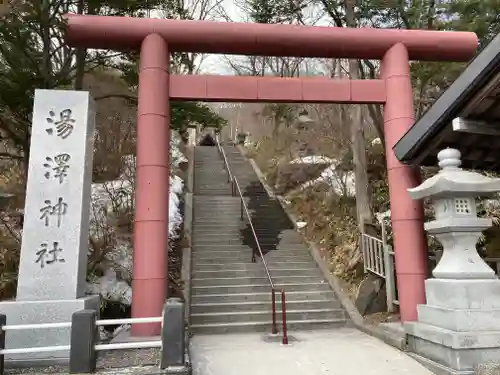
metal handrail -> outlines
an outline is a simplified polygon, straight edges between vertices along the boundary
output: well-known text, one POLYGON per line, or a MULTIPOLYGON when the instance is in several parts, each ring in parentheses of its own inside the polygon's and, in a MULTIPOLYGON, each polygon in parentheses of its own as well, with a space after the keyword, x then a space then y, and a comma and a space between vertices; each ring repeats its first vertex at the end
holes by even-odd
MULTIPOLYGON (((261 247, 247 206, 244 200, 244 197, 237 179, 231 171, 225 152, 221 145, 217 135, 216 137, 216 141, 218 149, 223 159, 225 167, 228 173, 228 182, 231 183, 231 188, 232 196, 238 195, 240 199, 240 220, 244 220, 244 214, 246 215, 259 253, 271 288, 272 306, 272 334, 278 334, 276 316, 276 292, 281 293, 282 320, 283 332, 282 343, 286 345, 288 342, 286 318, 286 295, 284 289, 277 289, 274 284, 261 247)), ((252 263, 256 263, 256 252, 254 247, 252 250, 252 263)))

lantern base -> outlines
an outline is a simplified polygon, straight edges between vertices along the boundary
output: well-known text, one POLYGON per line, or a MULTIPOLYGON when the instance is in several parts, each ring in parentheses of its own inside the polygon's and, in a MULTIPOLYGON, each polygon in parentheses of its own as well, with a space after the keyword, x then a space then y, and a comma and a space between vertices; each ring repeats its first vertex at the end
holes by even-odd
POLYGON ((473 371, 479 365, 490 362, 500 363, 500 279, 472 280, 429 279, 426 283, 427 304, 418 306, 418 322, 405 322, 404 327, 407 335, 409 350, 421 356, 455 371, 473 371))
POLYGON ((407 334, 408 350, 412 352, 448 368, 451 373, 473 373, 477 366, 487 363, 500 363, 500 331, 480 332, 458 332, 418 322, 405 323, 405 330, 407 334))

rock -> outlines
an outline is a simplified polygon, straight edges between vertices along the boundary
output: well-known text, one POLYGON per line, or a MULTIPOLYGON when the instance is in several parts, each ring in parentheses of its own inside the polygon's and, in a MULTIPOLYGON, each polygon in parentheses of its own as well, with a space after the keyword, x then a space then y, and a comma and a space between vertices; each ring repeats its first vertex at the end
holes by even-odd
POLYGON ((370 273, 367 278, 361 282, 355 302, 357 308, 361 315, 373 314, 374 313, 383 312, 387 311, 385 282, 384 280, 370 273))
POLYGON ((496 375, 500 374, 500 363, 485 363, 487 364, 482 364, 477 366, 474 373, 476 375, 496 375))

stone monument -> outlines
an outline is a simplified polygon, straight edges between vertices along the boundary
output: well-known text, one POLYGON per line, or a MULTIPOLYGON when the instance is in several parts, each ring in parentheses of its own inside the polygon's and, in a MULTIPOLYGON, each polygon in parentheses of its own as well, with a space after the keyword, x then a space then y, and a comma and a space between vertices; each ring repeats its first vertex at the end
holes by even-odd
MULTIPOLYGON (((7 325, 22 324, 70 322, 73 312, 86 308, 99 309, 99 296, 85 296, 93 151, 93 135, 95 123, 95 112, 93 100, 87 91, 36 90, 35 94, 30 153, 17 293, 16 301, 4 301, 0 303, 0 313, 7 315, 7 325)), ((70 328, 48 328, 44 329, 6 331, 6 349, 66 345, 70 344, 70 328)), ((70 356, 68 351, 7 355, 6 360, 10 362, 58 362, 66 360, 70 356)))
POLYGON ((489 178, 478 173, 460 169, 460 151, 453 149, 444 149, 437 155, 441 169, 436 175, 409 191, 410 196, 414 199, 431 198, 435 209, 435 220, 425 224, 426 231, 435 237, 443 246, 443 254, 438 264, 433 271, 434 278, 426 280, 426 305, 418 305, 418 321, 404 323, 411 351, 448 369, 450 374, 473 374, 476 366, 490 362, 500 362, 500 281, 492 270, 483 260, 476 251, 476 244, 483 230, 488 228, 493 224, 489 218, 477 218, 476 197, 492 195, 500 190, 500 179, 489 178))

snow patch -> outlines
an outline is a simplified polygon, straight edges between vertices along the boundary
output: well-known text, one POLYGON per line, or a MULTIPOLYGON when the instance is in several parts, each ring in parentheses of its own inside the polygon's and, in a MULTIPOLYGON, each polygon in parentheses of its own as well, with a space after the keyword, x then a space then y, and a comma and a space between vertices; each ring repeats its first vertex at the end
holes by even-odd
POLYGON ((310 156, 302 158, 298 158, 292 161, 290 164, 328 164, 329 166, 324 169, 320 176, 312 180, 307 181, 300 185, 295 191, 301 191, 314 186, 320 183, 324 183, 331 187, 332 190, 337 194, 343 196, 355 196, 355 179, 354 172, 338 169, 339 161, 334 159, 323 157, 325 156, 310 156))
MULTIPOLYGON (((90 232, 92 239, 96 242, 103 241, 108 238, 114 238, 114 242, 110 245, 111 249, 106 249, 105 259, 106 267, 103 276, 94 278, 87 283, 87 293, 92 294, 100 294, 104 299, 130 305, 132 298, 132 290, 129 282, 132 276, 133 258, 133 251, 130 233, 119 233, 117 223, 125 213, 133 214, 134 207, 135 157, 131 155, 124 157, 124 166, 122 174, 114 181, 92 184, 90 232)), ((174 238, 179 227, 183 220, 180 210, 180 201, 184 183, 182 179, 175 175, 171 175, 170 180, 169 205, 169 237, 174 238)), ((171 169, 174 170, 179 167, 180 163, 187 161, 180 149, 181 140, 177 133, 172 133, 171 140, 171 169)), ((89 247, 89 254, 94 250, 89 247)))
POLYGON ((300 221, 296 223, 296 225, 298 229, 302 229, 307 226, 307 222, 300 221))
POLYGON ((290 164, 333 164, 338 162, 334 159, 329 158, 324 156, 307 156, 303 157, 297 158, 291 161, 290 164))

